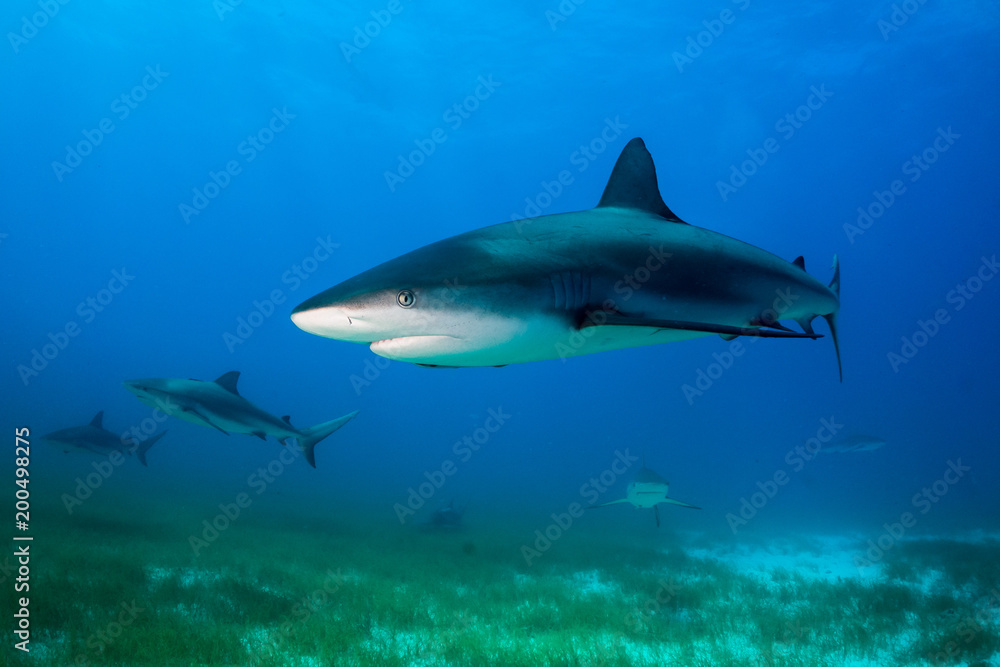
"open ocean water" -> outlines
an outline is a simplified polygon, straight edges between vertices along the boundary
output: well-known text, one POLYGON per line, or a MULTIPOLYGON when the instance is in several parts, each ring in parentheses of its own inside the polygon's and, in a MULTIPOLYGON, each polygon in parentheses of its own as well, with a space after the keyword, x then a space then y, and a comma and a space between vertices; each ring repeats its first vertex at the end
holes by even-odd
MULTIPOLYGON (((833 3, 525 1, 499 5, 395 0, 327 3, 203 0, 143 5, 75 0, 10 0, 1 11, 0 269, 3 274, 3 500, 10 541, 0 563, 4 616, 4 665, 748 665, 1000 665, 1000 441, 998 95, 1000 10, 994 2, 917 0, 833 3), (424 245, 487 225, 594 208, 622 149, 636 136, 649 148, 665 204, 684 221, 795 260, 825 286, 839 257, 841 383, 829 327, 817 318, 818 340, 702 338, 490 368, 431 369, 373 354, 367 346, 310 335, 289 321, 294 306, 354 275, 424 245), (174 416, 138 400, 121 383, 142 378, 217 379, 233 370, 243 398, 300 429, 359 412, 316 447, 314 469, 298 445, 231 431, 191 406, 174 416), (669 497, 700 507, 615 505, 648 470, 669 481, 669 497)), ((482 257, 458 254, 452 262, 456 295, 482 267, 482 257)), ((649 264, 619 277, 641 294, 649 264)), ((724 275, 730 265, 709 257, 704 275, 724 275)))

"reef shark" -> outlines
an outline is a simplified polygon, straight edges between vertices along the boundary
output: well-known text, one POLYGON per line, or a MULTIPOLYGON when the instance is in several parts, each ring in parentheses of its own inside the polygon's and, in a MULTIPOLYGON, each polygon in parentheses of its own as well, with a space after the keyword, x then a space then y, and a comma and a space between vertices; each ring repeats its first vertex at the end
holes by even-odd
POLYGON ((463 522, 465 507, 458 509, 455 506, 454 499, 448 505, 435 510, 428 521, 421 526, 424 531, 451 531, 460 530, 464 527, 463 522))
POLYGON ((102 424, 104 412, 100 410, 89 424, 67 428, 42 436, 42 438, 65 452, 78 451, 107 455, 114 451, 130 454, 135 451, 138 460, 143 466, 147 466, 146 453, 166 432, 159 433, 140 442, 131 436, 119 436, 105 429, 102 424))
POLYGON ((615 504, 629 503, 638 508, 653 508, 657 527, 661 526, 657 504, 666 503, 694 509, 702 509, 700 508, 668 497, 669 483, 658 474, 644 466, 637 473, 627 488, 625 498, 591 506, 590 507, 602 507, 615 504))
POLYGON ((259 408, 240 395, 237 389, 239 371, 231 371, 210 382, 192 379, 155 378, 126 381, 123 385, 145 403, 173 416, 197 424, 213 428, 225 434, 238 433, 254 435, 262 439, 272 434, 283 446, 288 438, 296 438, 310 466, 316 468, 314 450, 318 443, 339 429, 357 415, 357 411, 336 419, 303 429, 293 427, 288 416, 279 418, 259 408))
POLYGON ((852 435, 829 444, 822 445, 821 452, 830 453, 847 453, 876 450, 884 446, 887 443, 883 439, 871 436, 863 435, 852 435))
POLYGON ((807 273, 801 256, 792 263, 741 241, 684 222, 666 206, 660 195, 653 161, 641 138, 635 138, 623 149, 596 209, 510 221, 460 234, 423 247, 357 275, 305 301, 294 309, 290 319, 302 330, 325 337, 367 344, 373 352, 386 358, 439 367, 496 366, 572 356, 718 334, 727 340, 740 336, 819 339, 810 324, 817 315, 826 318, 841 367, 836 322, 839 309, 840 271, 834 255, 832 283, 824 285, 807 273), (793 331, 778 320, 795 320, 803 331, 793 331))

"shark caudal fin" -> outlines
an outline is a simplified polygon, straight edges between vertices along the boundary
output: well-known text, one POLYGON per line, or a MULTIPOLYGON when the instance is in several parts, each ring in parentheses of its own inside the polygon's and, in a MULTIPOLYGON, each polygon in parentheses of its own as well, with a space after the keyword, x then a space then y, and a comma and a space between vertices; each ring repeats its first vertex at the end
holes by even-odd
POLYGON ((148 466, 146 458, 146 452, 161 438, 168 432, 166 430, 139 443, 136 449, 136 455, 140 463, 144 466, 148 466))
POLYGON ((298 441, 307 461, 312 467, 316 467, 314 450, 316 445, 324 439, 339 429, 357 415, 359 411, 354 411, 348 415, 301 430, 302 436, 298 441))
MULTIPOLYGON (((829 326, 837 357, 840 380, 842 382, 843 378, 842 367, 837 327, 837 311, 824 316, 829 326)), ((833 265, 834 275, 829 285, 830 290, 836 294, 839 301, 841 283, 839 259, 835 254, 833 261, 833 265)))

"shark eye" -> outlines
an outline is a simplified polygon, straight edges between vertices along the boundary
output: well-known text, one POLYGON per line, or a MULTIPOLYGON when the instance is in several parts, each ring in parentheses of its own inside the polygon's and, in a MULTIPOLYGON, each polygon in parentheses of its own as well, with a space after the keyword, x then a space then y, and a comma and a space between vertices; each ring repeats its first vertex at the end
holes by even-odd
POLYGON ((397 296, 397 303, 404 308, 409 308, 413 306, 415 302, 415 296, 411 290, 401 290, 397 296))

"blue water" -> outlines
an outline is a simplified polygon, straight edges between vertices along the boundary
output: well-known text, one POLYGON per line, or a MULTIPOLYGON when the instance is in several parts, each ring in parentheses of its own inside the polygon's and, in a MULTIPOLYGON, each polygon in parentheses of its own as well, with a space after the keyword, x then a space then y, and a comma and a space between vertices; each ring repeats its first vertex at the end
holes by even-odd
MULTIPOLYGON (((42 433, 87 422, 101 409, 111 430, 124 430, 152 416, 120 383, 139 377, 213 378, 239 369, 243 396, 304 426, 360 409, 360 416, 318 447, 316 471, 299 462, 278 479, 287 522, 304 506, 330 515, 368 513, 391 525, 395 506, 448 459, 458 468, 412 520, 453 499, 469 507, 465 520, 501 515, 523 522, 525 539, 582 496, 581 487, 627 449, 671 481, 672 496, 705 508, 662 512, 674 528, 732 537, 728 516, 780 470, 789 478, 744 529, 771 533, 840 532, 875 537, 904 511, 918 515, 911 536, 998 529, 998 318, 997 147, 998 9, 991 3, 688 3, 462 3, 271 3, 180 2, 160 7, 85 2, 37 3, 19 0, 4 7, 0 255, 5 282, 3 421, 42 433), (835 253, 843 270, 840 346, 845 379, 839 383, 832 341, 760 340, 721 373, 711 367, 730 347, 717 337, 494 369, 430 370, 374 356, 366 347, 308 335, 289 322, 290 309, 308 297, 383 261, 447 236, 529 214, 575 211, 595 206, 618 153, 631 137, 642 137, 655 161, 663 199, 681 218, 788 258, 804 255, 808 271, 826 284, 835 253), (826 419, 888 443, 877 451, 817 457, 795 468, 788 453, 816 435, 826 419), (501 409, 511 417, 466 461, 453 446, 501 409), (958 461, 969 468, 922 512, 915 498, 958 461), (718 375, 701 395, 685 393, 702 371, 718 375), (245 339, 238 335, 240 319, 259 323, 245 339)), ((175 505, 209 511, 246 487, 246 476, 278 455, 278 445, 170 419, 146 470, 131 461, 107 485, 168 514, 175 505)), ((54 498, 71 490, 90 460, 34 447, 31 468, 54 498)), ((655 531, 650 515, 625 506, 587 520, 655 531)), ((600 499, 621 497, 628 475, 622 475, 600 499)))

